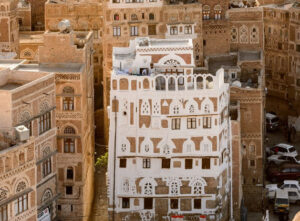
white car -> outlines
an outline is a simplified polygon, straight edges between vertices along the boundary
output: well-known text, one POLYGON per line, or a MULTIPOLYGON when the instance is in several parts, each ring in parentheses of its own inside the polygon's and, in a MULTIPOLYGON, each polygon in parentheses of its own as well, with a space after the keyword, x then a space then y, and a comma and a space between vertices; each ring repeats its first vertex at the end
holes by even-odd
POLYGON ((284 182, 282 186, 280 187, 281 189, 286 188, 296 188, 299 192, 300 190, 300 188, 299 181, 293 180, 284 180, 284 182))
POLYGON ((272 147, 267 147, 266 150, 267 154, 270 155, 279 154, 277 155, 289 156, 296 157, 298 155, 297 151, 294 146, 287 144, 286 144, 280 143, 282 144, 278 144, 272 147))
POLYGON ((279 165, 286 162, 300 164, 300 157, 299 155, 295 157, 291 156, 277 155, 271 155, 271 156, 267 158, 268 163, 272 163, 278 165, 279 165))
MULTIPOLYGON (((290 192, 292 192, 292 190, 299 193, 300 195, 300 188, 299 181, 293 180, 284 180, 284 182, 280 189, 286 189, 290 192)), ((268 184, 265 186, 267 190, 267 195, 268 199, 274 199, 275 197, 276 190, 279 189, 277 184, 268 184)), ((292 193, 288 195, 294 195, 296 194, 292 193)), ((295 196, 290 196, 293 197, 295 196)))

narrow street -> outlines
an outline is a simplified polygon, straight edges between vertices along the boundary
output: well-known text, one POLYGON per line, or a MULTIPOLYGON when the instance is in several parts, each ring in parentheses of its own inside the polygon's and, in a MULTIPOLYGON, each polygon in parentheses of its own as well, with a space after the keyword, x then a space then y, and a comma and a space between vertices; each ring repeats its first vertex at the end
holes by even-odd
MULTIPOLYGON (((93 204, 91 221, 108 221, 107 206, 107 198, 106 177, 106 169, 102 168, 101 168, 97 166, 95 169, 95 176, 94 183, 95 181, 94 187, 95 189, 94 200, 93 204)), ((97 155, 95 155, 95 160, 102 154, 105 152, 99 148, 96 147, 95 151, 97 152, 97 155)))
MULTIPOLYGON (((293 145, 297 150, 299 154, 300 152, 300 135, 296 136, 295 140, 291 142, 288 142, 283 128, 280 128, 280 129, 271 133, 267 133, 265 147, 267 147, 275 145, 279 143, 284 143, 293 145)), ((296 213, 300 211, 300 205, 298 204, 292 204, 290 205, 290 209, 289 220, 291 221, 295 215, 296 213)), ((246 221, 256 221, 261 220, 263 214, 259 213, 249 213, 248 216, 248 220, 246 221)), ((279 221, 279 219, 278 215, 274 214, 272 210, 273 209, 271 209, 269 213, 270 217, 270 221, 279 221)), ((270 183, 270 181, 266 180, 266 184, 270 183)), ((272 208, 272 204, 271 206, 270 204, 270 208, 272 208)))

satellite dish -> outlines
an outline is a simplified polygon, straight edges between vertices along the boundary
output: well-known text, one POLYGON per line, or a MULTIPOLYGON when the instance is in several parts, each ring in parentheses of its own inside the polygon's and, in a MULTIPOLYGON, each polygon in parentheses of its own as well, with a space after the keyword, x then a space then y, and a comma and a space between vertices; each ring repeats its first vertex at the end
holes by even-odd
POLYGON ((240 81, 234 81, 232 84, 232 86, 239 87, 243 86, 242 85, 240 81))
POLYGON ((71 30, 71 25, 69 20, 66 19, 62 20, 62 21, 58 23, 58 29, 59 29, 61 33, 69 33, 71 30))

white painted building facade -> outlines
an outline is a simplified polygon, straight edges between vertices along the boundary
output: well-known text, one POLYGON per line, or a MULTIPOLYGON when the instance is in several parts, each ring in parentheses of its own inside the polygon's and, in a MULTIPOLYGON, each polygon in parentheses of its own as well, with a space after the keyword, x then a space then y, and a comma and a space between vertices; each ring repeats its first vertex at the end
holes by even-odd
POLYGON ((208 74, 193 74, 194 65, 192 40, 138 38, 130 42, 129 48, 114 48, 113 59, 113 70, 111 78, 110 137, 109 146, 108 188, 110 220, 128 220, 169 220, 176 215, 182 215, 187 219, 204 215, 207 220, 226 220, 228 216, 230 197, 230 127, 228 115, 229 95, 229 85, 224 82, 224 70, 220 69, 215 76, 208 74))

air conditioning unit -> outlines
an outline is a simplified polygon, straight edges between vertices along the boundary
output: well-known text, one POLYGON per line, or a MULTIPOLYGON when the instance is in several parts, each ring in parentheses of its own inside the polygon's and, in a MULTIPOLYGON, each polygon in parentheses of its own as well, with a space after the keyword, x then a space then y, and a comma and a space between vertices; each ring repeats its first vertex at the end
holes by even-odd
POLYGON ((19 125, 21 126, 15 127, 15 128, 17 139, 22 142, 27 140, 29 139, 29 135, 30 133, 28 128, 23 125, 19 125))

